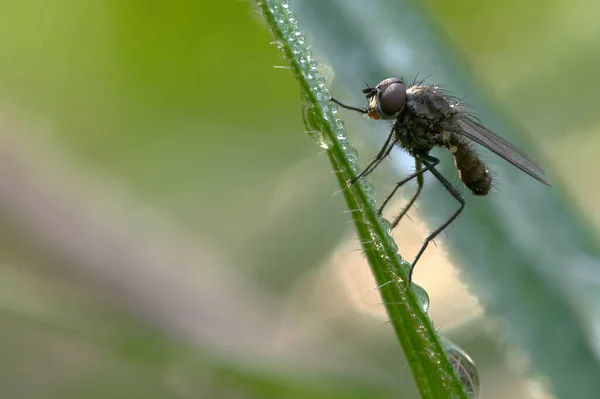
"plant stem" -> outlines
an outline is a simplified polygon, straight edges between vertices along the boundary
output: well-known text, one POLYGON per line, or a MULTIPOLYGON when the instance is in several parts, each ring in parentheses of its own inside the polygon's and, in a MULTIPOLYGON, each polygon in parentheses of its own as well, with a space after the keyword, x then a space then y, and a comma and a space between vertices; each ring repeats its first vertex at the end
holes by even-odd
POLYGON ((347 142, 343 124, 335 118, 335 112, 328 101, 330 97, 323 78, 317 70, 317 65, 306 45, 287 2, 272 0, 256 0, 266 22, 300 86, 304 101, 304 119, 307 130, 327 152, 352 215, 362 247, 378 286, 382 299, 399 342, 405 354, 422 398, 467 398, 465 393, 447 357, 431 322, 408 284, 408 265, 397 253, 397 246, 389 234, 389 223, 378 217, 375 208, 374 194, 368 184, 359 181, 350 188, 345 183, 355 175, 354 166, 356 162, 354 151, 347 142))

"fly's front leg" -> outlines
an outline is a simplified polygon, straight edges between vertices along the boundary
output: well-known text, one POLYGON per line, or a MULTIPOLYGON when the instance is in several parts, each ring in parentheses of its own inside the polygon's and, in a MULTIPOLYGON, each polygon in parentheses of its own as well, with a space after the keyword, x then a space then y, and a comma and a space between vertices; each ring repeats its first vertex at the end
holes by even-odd
POLYGON ((383 146, 375 158, 365 169, 352 179, 347 182, 349 186, 353 185, 357 180, 370 174, 390 153, 393 148, 394 144, 393 140, 395 132, 393 126, 389 135, 383 146))
MULTIPOLYGON (((415 173, 419 173, 416 175, 417 183, 417 189, 416 191, 400 213, 392 222, 392 229, 396 227, 404 216, 413 205, 421 192, 423 187, 424 182, 423 173, 429 169, 422 170, 422 163, 419 158, 415 157, 415 173)), ((393 192, 386 199, 382 205, 379 211, 380 215, 382 212, 384 207, 391 198, 391 197, 400 186, 406 182, 400 181, 396 186, 393 192)))

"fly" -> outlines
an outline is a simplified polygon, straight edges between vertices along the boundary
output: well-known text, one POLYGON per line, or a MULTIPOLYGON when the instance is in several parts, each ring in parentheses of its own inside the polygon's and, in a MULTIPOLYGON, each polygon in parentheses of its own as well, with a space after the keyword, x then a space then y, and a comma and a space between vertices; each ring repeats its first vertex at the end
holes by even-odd
POLYGON ((460 101, 444 92, 436 86, 424 85, 420 82, 407 87, 401 78, 389 78, 380 82, 377 86, 364 89, 368 104, 363 108, 348 106, 333 98, 330 100, 344 108, 362 113, 373 119, 393 120, 393 125, 384 145, 371 163, 347 184, 352 185, 359 179, 368 175, 389 155, 395 145, 408 152, 415 160, 415 172, 398 182, 379 209, 379 215, 399 188, 413 179, 417 179, 417 190, 397 217, 392 221, 392 229, 396 227, 402 218, 415 202, 423 187, 423 174, 428 170, 459 203, 458 209, 438 228, 429 234, 413 261, 409 274, 410 282, 416 264, 431 241, 455 220, 464 208, 465 201, 461 193, 435 168, 441 160, 429 154, 434 147, 443 147, 451 152, 461 181, 474 195, 483 196, 488 194, 492 185, 492 177, 488 168, 471 146, 472 141, 488 149, 540 182, 549 185, 543 177, 544 171, 517 148, 488 129, 479 121, 460 106, 460 101))

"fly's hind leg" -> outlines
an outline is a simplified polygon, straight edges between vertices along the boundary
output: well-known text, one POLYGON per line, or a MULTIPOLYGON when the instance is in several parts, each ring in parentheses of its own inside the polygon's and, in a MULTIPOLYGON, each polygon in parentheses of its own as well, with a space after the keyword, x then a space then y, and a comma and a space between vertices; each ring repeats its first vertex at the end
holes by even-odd
POLYGON ((427 237, 411 266, 409 274, 409 283, 412 279, 412 275, 416 264, 427 247, 430 242, 453 222, 463 210, 465 204, 465 200, 461 194, 434 166, 439 163, 439 159, 428 155, 421 155, 421 159, 426 168, 429 166, 429 170, 444 187, 459 203, 459 207, 452 216, 445 221, 442 225, 435 230, 427 237))

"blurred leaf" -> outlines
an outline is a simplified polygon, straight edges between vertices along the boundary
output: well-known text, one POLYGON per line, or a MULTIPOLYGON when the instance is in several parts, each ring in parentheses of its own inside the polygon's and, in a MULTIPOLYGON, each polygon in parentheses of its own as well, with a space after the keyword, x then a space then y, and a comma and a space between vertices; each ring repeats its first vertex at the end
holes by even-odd
POLYGON ((133 317, 122 309, 110 306, 90 289, 84 290, 61 282, 43 278, 3 267, 0 271, 2 286, 0 293, 0 325, 2 344, 0 348, 3 359, 11 362, 1 377, 3 397, 51 399, 58 398, 101 398, 112 397, 135 398, 230 397, 257 398, 393 398, 398 395, 391 388, 333 373, 319 373, 257 362, 242 362, 215 356, 209 349, 205 351, 194 342, 173 332, 165 333, 152 324, 133 317))

